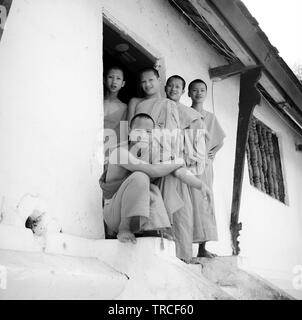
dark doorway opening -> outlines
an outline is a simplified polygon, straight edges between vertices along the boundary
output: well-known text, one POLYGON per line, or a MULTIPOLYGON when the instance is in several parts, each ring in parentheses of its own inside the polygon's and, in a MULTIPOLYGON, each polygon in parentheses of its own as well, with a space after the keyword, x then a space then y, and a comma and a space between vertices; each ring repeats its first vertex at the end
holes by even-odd
MULTIPOLYGON (((120 90, 119 99, 128 105, 129 100, 134 97, 143 97, 138 82, 138 74, 141 69, 148 67, 154 67, 159 59, 155 57, 123 30, 103 16, 103 66, 104 74, 111 66, 119 66, 124 70, 126 85, 120 90)), ((136 233, 136 237, 149 236, 153 236, 157 237, 161 235, 157 231, 144 232, 136 233)), ((165 68, 162 67, 159 71, 161 78, 165 80, 165 68)), ((105 224, 105 235, 106 239, 117 238, 107 233, 107 229, 105 224)))
POLYGON ((141 97, 141 93, 138 84, 138 72, 145 67, 153 67, 157 59, 153 57, 136 43, 126 34, 119 30, 104 19, 103 30, 103 66, 104 74, 111 66, 119 66, 124 70, 126 83, 125 87, 121 89, 119 96, 120 100, 127 104, 132 97, 141 97))

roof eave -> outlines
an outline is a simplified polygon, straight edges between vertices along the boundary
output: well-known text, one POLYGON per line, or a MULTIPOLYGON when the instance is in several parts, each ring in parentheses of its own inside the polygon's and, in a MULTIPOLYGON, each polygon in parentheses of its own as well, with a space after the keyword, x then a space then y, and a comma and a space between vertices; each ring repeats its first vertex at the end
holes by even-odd
POLYGON ((258 25, 257 21, 255 20, 241 1, 237 0, 229 0, 225 1, 217 0, 169 0, 176 8, 180 12, 198 23, 199 20, 198 15, 206 19, 216 33, 224 42, 234 54, 235 59, 248 67, 259 65, 263 66, 262 78, 259 81, 259 86, 270 96, 273 103, 272 107, 277 110, 280 114, 295 130, 298 134, 302 136, 302 86, 292 71, 278 54, 277 49, 271 45, 268 39, 258 25), (288 110, 293 111, 289 117, 288 110), (292 120, 297 114, 297 119, 292 120))
POLYGON ((238 40, 241 43, 245 46, 264 68, 280 91, 282 95, 286 97, 287 102, 302 116, 302 85, 287 65, 279 55, 275 47, 273 47, 266 36, 260 28, 253 17, 249 13, 242 10, 244 6, 242 2, 238 0, 230 0, 226 1, 216 0, 205 0, 224 20, 230 30, 238 40))

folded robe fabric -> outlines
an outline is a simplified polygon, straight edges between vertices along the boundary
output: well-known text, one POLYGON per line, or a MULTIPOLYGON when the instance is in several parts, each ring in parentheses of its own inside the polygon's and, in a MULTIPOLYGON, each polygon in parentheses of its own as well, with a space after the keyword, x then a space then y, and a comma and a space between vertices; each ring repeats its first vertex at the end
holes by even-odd
MULTIPOLYGON (((175 156, 181 143, 181 138, 177 133, 174 137, 175 130, 181 129, 178 110, 176 103, 166 98, 155 98, 151 99, 146 99, 137 104, 135 115, 139 113, 146 113, 152 117, 156 125, 156 129, 164 130, 163 135, 166 143, 162 145, 162 154, 164 158, 167 155, 175 156), (169 137, 169 131, 173 137, 169 137)), ((161 191, 165 206, 171 220, 174 212, 175 212, 185 205, 177 190, 177 179, 171 175, 168 176, 161 178, 159 183, 159 187, 161 191)), ((158 163, 158 158, 153 160, 152 163, 158 163)))
MULTIPOLYGON (((210 190, 210 194, 206 196, 204 190, 198 190, 191 188, 191 194, 193 207, 194 221, 194 232, 193 241, 198 243, 206 241, 217 241, 218 239, 215 212, 213 188, 213 160, 207 158, 205 170, 199 178, 203 180, 210 190)), ((205 110, 203 110, 200 116, 204 122, 207 130, 206 139, 206 149, 207 153, 211 152, 215 155, 219 149, 224 138, 225 134, 218 121, 215 115, 205 110)))

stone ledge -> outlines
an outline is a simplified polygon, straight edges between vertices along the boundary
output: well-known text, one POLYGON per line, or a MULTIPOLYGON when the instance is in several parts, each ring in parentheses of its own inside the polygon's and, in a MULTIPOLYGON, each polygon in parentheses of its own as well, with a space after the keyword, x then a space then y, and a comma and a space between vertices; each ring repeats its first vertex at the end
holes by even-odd
POLYGON ((62 233, 51 234, 46 237, 45 248, 45 253, 57 254, 86 257, 106 257, 114 255, 114 252, 118 252, 127 248, 131 248, 131 251, 135 252, 135 254, 140 254, 144 252, 155 252, 157 253, 175 257, 175 246, 174 241, 170 241, 166 239, 163 239, 163 251, 161 248, 161 238, 157 237, 151 237, 137 238, 137 244, 134 245, 130 243, 121 243, 115 239, 100 239, 98 240, 82 238, 62 233))
POLYGON ((202 267, 202 274, 211 281, 216 284, 225 289, 225 291, 231 293, 234 298, 241 300, 290 300, 294 299, 293 297, 280 288, 276 286, 268 280, 255 273, 241 269, 240 266, 244 258, 235 256, 231 256, 227 257, 217 257, 212 259, 202 258, 198 258, 202 267))
POLYGON ((6 289, 0 289, 0 300, 7 299, 30 299, 32 300, 41 299, 115 299, 124 289, 128 280, 127 276, 111 268, 106 264, 94 258, 80 258, 52 255, 41 253, 0 250, 0 264, 6 268, 7 272, 7 282, 6 289))
MULTIPOLYGON (((200 265, 190 266, 177 259, 174 255, 174 243, 164 239, 165 247, 164 251, 160 249, 160 238, 138 238, 136 245, 128 243, 121 243, 116 240, 92 240, 82 241, 78 239, 82 247, 76 250, 77 242, 63 234, 60 240, 68 240, 65 254, 85 254, 85 244, 87 249, 87 255, 97 255, 97 258, 79 257, 54 254, 50 254, 50 245, 48 253, 40 253, 0 250, 0 264, 6 267, 8 275, 7 289, 0 292, 0 299, 127 299, 132 300, 136 299, 157 300, 190 300, 194 299, 201 300, 231 299, 233 298, 201 274, 200 265)), ((53 252, 57 252, 56 244, 63 251, 57 237, 52 237, 54 243, 53 252)))
POLYGON ((28 251, 35 252, 42 251, 42 249, 35 239, 31 230, 24 227, 19 227, 8 225, 0 224, 0 249, 9 250, 13 250, 28 251))

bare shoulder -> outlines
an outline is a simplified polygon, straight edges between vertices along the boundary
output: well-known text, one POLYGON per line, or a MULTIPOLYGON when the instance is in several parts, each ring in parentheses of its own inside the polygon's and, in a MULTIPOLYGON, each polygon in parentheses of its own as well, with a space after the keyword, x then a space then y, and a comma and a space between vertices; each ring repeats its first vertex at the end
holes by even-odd
POLYGON ((127 109, 127 104, 126 104, 119 100, 118 105, 119 103, 119 107, 123 109, 127 109))
POLYGON ((143 99, 144 98, 140 98, 134 97, 132 98, 131 98, 129 102, 129 106, 134 106, 141 102, 143 99))
POLYGON ((134 97, 132 98, 131 98, 128 104, 128 117, 127 115, 128 121, 132 121, 131 120, 135 114, 137 105, 144 99, 140 98, 134 97))

